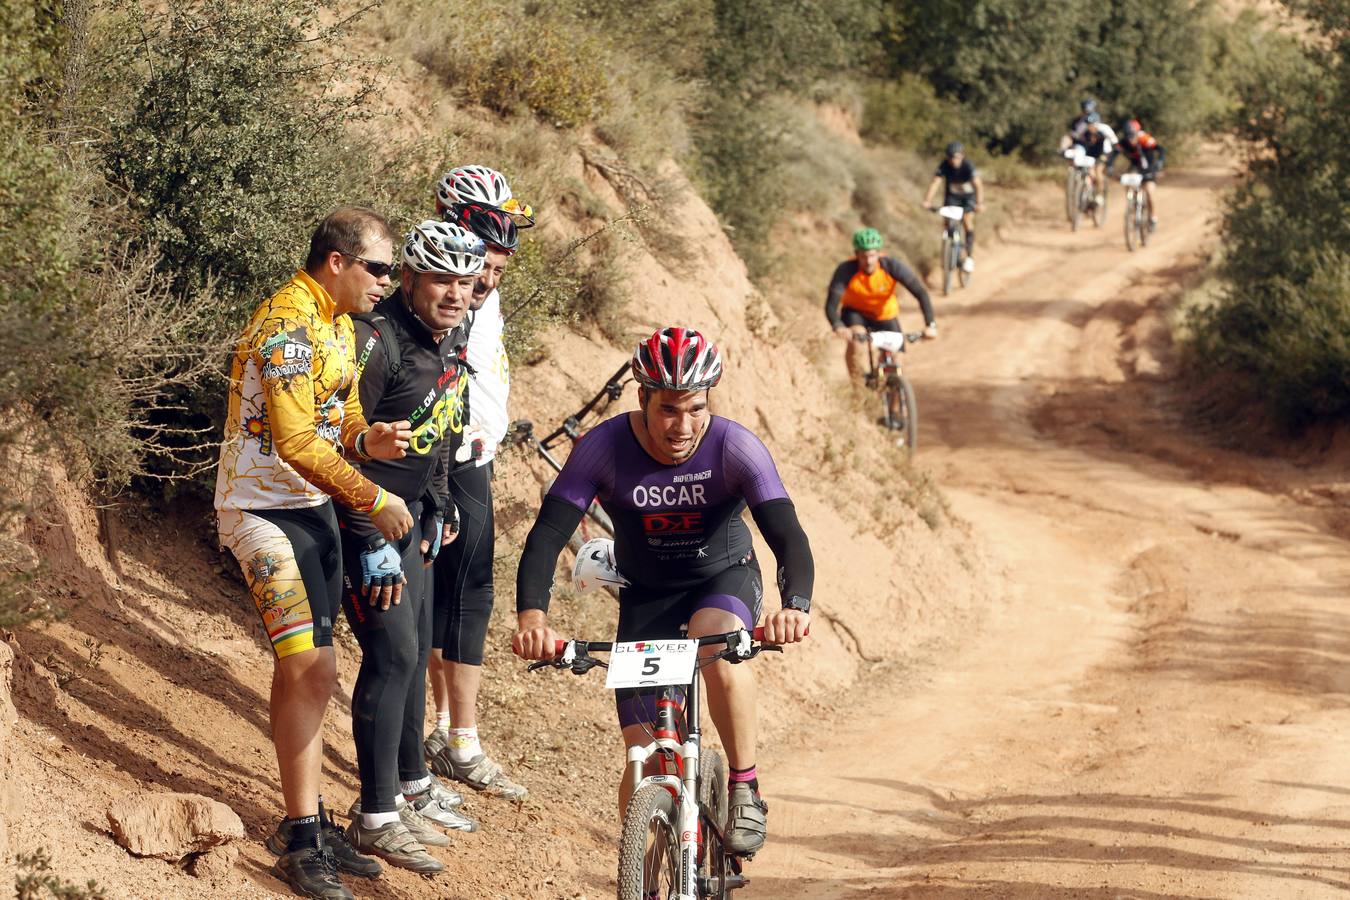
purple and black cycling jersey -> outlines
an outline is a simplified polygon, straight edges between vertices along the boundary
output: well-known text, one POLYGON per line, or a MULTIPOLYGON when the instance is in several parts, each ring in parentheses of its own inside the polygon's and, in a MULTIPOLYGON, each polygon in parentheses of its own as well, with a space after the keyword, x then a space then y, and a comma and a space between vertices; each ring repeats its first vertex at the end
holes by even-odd
POLYGON ((614 522, 616 560, 620 571, 634 584, 670 590, 695 585, 752 556, 751 534, 741 517, 742 510, 773 500, 786 500, 788 495, 769 452, 762 442, 744 427, 724 418, 713 416, 695 453, 680 465, 665 465, 652 458, 638 441, 626 413, 610 419, 593 429, 576 446, 548 494, 584 511, 596 497, 614 522))

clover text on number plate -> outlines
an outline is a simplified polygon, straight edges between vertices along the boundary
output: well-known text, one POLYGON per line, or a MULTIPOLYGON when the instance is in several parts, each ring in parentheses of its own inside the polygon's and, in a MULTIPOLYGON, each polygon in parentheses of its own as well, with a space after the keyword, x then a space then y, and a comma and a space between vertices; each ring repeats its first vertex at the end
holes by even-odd
POLYGON ((692 681, 698 652, 698 641, 685 639, 662 640, 615 643, 610 658, 605 688, 634 688, 667 685, 687 685, 692 681))

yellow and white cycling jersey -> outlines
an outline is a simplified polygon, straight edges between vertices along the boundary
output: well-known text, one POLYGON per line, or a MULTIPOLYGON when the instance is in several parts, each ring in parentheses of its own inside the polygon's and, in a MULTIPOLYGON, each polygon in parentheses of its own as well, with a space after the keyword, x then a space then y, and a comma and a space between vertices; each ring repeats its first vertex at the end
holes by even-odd
POLYGON ((355 509, 371 511, 381 499, 381 490, 346 461, 345 454, 355 454, 356 437, 367 429, 357 392, 353 326, 346 314, 335 318, 336 301, 302 269, 269 300, 258 307, 243 332, 232 359, 228 408, 214 500, 217 509, 280 509, 318 506, 329 498, 355 509))

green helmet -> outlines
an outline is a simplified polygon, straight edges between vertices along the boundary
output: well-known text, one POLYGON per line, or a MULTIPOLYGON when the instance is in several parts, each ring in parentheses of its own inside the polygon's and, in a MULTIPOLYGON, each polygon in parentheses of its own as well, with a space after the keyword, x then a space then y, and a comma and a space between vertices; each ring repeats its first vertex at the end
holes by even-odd
POLYGON ((856 251, 875 250, 882 248, 883 242, 881 233, 876 228, 866 227, 853 232, 853 246, 856 251))

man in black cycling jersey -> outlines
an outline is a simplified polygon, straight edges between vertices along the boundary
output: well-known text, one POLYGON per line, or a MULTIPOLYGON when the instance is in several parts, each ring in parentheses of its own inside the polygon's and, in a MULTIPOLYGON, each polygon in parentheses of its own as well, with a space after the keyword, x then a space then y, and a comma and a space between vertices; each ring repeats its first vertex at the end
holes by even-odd
POLYGON ((425 699, 425 671, 431 647, 432 609, 426 590, 432 549, 453 538, 453 529, 442 527, 443 510, 453 510, 447 478, 448 460, 461 441, 463 398, 469 380, 459 356, 465 338, 460 330, 476 277, 484 263, 485 247, 474 235, 452 224, 429 220, 414 227, 404 239, 400 288, 355 323, 360 398, 373 421, 401 419, 412 425, 406 456, 396 460, 361 464, 363 475, 404 500, 421 526, 394 543, 387 542, 358 516, 340 515, 345 572, 344 611, 363 653, 352 697, 352 722, 361 789, 346 836, 356 849, 421 874, 436 874, 445 867, 426 851, 426 845, 447 846, 450 840, 430 825, 474 831, 474 823, 455 812, 462 798, 438 783, 427 770, 421 744, 425 699))
POLYGON ((1067 132, 1061 137, 1059 147, 1061 151, 1067 150, 1076 144, 1083 145, 1090 117, 1096 116, 1100 122, 1100 116, 1097 101, 1091 98, 1085 98, 1080 105, 1080 114, 1068 123, 1067 132))
POLYGON ((432 771, 483 793, 513 800, 524 799, 527 790, 512 779, 481 744, 478 732, 478 696, 483 673, 484 649, 494 598, 495 526, 492 490, 494 452, 509 427, 510 365, 504 343, 504 320, 498 287, 518 246, 518 229, 508 208, 532 223, 531 209, 516 201, 506 180, 498 171, 472 164, 449 170, 437 184, 437 214, 470 230, 486 243, 486 262, 477 279, 465 322, 469 330, 465 356, 473 375, 466 421, 466 452, 450 473, 460 524, 459 538, 435 561, 433 654, 429 668, 436 707, 436 724, 423 745, 432 771))
POLYGON ((1122 131, 1122 139, 1119 145, 1119 151, 1128 161, 1131 167, 1131 171, 1142 175, 1142 187, 1147 202, 1150 230, 1157 226, 1154 198, 1156 180, 1161 172, 1165 161, 1165 150, 1154 137, 1142 129, 1140 122, 1134 118, 1127 121, 1122 131))
POLYGON ((964 209, 963 225, 965 230, 965 256, 961 263, 966 272, 974 271, 973 253, 975 242, 975 213, 984 210, 982 182, 973 164, 965 157, 963 145, 958 141, 947 144, 944 159, 937 168, 922 203, 923 207, 932 210, 931 201, 939 185, 944 185, 944 206, 955 206, 964 209))
MULTIPOLYGON (((708 413, 708 394, 722 374, 719 350, 695 330, 666 327, 638 346, 632 363, 641 409, 609 419, 581 438, 549 492, 527 538, 517 577, 518 630, 513 640, 513 651, 527 659, 553 659, 557 637, 546 617, 556 558, 596 497, 615 525, 614 548, 619 571, 631 582, 619 592, 618 642, 677 638, 687 622, 689 638, 753 628, 761 612, 763 585, 750 533, 740 515, 747 507, 775 556, 782 608, 766 617, 764 640, 775 643, 798 642, 807 634, 814 569, 809 544, 767 448, 742 425, 708 413)), ((755 765, 756 737, 755 683, 751 669, 721 660, 703 669, 708 708, 724 744, 730 769, 727 848, 751 856, 765 843, 767 806, 761 798, 755 765)), ((618 692, 615 697, 626 744, 645 745, 655 710, 651 693, 618 692)), ((620 791, 620 811, 626 806, 630 786, 625 779, 620 791)))

